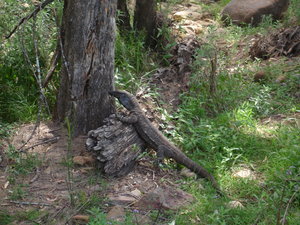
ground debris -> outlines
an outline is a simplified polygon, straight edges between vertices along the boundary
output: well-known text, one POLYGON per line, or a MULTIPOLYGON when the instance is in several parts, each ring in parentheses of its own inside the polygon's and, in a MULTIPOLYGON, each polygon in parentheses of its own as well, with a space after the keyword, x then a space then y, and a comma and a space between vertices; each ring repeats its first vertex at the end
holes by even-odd
POLYGON ((284 28, 272 33, 269 35, 261 37, 255 41, 253 45, 250 49, 250 54, 251 58, 258 58, 267 59, 273 57, 286 56, 291 57, 300 56, 300 26, 296 26, 294 27, 284 28))
POLYGON ((192 72, 191 65, 194 59, 193 54, 194 56, 195 51, 200 45, 199 41, 195 37, 187 38, 174 46, 171 52, 172 57, 169 60, 170 65, 168 67, 164 67, 157 69, 151 80, 151 84, 157 88, 163 101, 171 105, 173 109, 176 109, 180 103, 179 95, 184 92, 188 91, 189 87, 189 78, 192 72))

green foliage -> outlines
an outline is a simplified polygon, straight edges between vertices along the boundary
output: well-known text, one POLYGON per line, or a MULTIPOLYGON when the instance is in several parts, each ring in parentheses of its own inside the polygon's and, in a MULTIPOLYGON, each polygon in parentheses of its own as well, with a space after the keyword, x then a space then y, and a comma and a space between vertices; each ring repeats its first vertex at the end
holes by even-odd
POLYGON ((9 172, 9 176, 8 178, 10 182, 14 184, 15 182, 16 177, 29 174, 30 173, 41 164, 41 162, 38 158, 36 154, 26 154, 22 153, 16 149, 11 145, 9 145, 8 150, 7 148, 5 152, 6 156, 11 162, 8 168, 9 172))
POLYGON ((18 221, 26 221, 31 223, 43 214, 45 214, 44 213, 38 210, 29 210, 21 212, 17 212, 13 214, 11 213, 13 212, 9 212, 0 209, 0 225, 6 225, 15 223, 18 221))
MULTIPOLYGON (((196 203, 186 210, 182 210, 176 217, 177 224, 276 224, 278 212, 282 217, 290 199, 293 199, 289 206, 287 217, 288 223, 297 224, 300 218, 299 208, 300 142, 300 134, 299 125, 293 117, 293 113, 299 113, 300 105, 295 94, 299 89, 299 61, 288 62, 284 58, 280 60, 263 64, 260 60, 251 61, 251 60, 240 59, 235 55, 248 51, 248 46, 243 46, 241 50, 239 45, 251 35, 259 33, 264 35, 271 29, 283 27, 283 23, 274 22, 269 17, 265 17, 262 23, 257 27, 240 27, 232 25, 228 27, 219 34, 217 25, 210 27, 205 37, 208 43, 202 45, 196 53, 192 76, 190 82, 190 91, 181 95, 182 103, 173 121, 176 125, 176 130, 171 137, 176 140, 192 159, 198 162, 214 174, 224 190, 230 198, 215 198, 215 193, 212 188, 199 189, 199 180, 190 180, 185 182, 184 187, 196 197, 196 203), (217 52, 216 94, 210 92, 211 61, 214 52, 217 52), (277 121, 266 124, 262 123, 261 119, 279 114, 286 114, 291 122, 277 121), (234 171, 238 171, 244 168, 248 168, 256 174, 255 178, 241 178, 233 176, 234 171), (253 82, 253 75, 259 71, 264 71, 266 79, 260 82, 253 82), (232 208, 227 205, 232 200, 238 200, 243 204, 244 208, 232 208), (226 41, 230 48, 218 48, 218 41, 226 41), (281 75, 286 79, 282 83, 275 80, 281 75)), ((214 5, 215 9, 220 6, 214 5)), ((218 14, 216 9, 216 19, 218 14)))
POLYGON ((115 60, 115 81, 117 86, 121 89, 131 90, 135 90, 142 85, 142 80, 149 75, 155 67, 155 65, 150 56, 150 51, 144 47, 144 36, 140 34, 138 35, 134 31, 126 33, 126 36, 118 34, 116 39, 115 60))
POLYGON ((290 0, 290 4, 288 9, 286 13, 285 14, 284 22, 288 27, 291 24, 299 25, 300 19, 300 0, 290 0))
POLYGON ((92 216, 88 224, 91 225, 104 225, 108 224, 117 225, 129 225, 134 224, 134 223, 131 217, 129 216, 126 217, 124 222, 118 222, 107 220, 106 215, 106 214, 102 212, 99 208, 92 208, 89 212, 92 216))
MULTIPOLYGON (((35 20, 33 18, 24 23, 9 40, 5 40, 5 36, 9 34, 19 20, 33 10, 34 6, 30 0, 26 0, 17 5, 15 1, 5 0, 0 2, 0 32, 1 36, 0 53, 0 89, 4 91, 0 91, 0 121, 8 122, 23 121, 29 121, 35 118, 37 111, 37 101, 39 93, 37 82, 34 76, 32 69, 36 69, 36 58, 34 48, 34 40, 33 33, 36 37, 39 47, 38 53, 41 68, 43 76, 47 71, 50 60, 56 45, 56 37, 57 35, 54 17, 52 9, 56 8, 59 14, 62 7, 62 3, 58 1, 39 12, 35 20), (25 51, 27 53, 30 63, 29 63, 24 56, 25 51), (36 32, 33 32, 33 25, 35 28, 36 32)), ((50 93, 46 91, 48 98, 54 96, 53 87, 49 86, 50 93)))
POLYGON ((9 215, 11 214, 5 210, 5 211, 1 209, 0 210, 0 225, 5 225, 10 224, 12 223, 14 219, 13 216, 9 215))
MULTIPOLYGON (((9 136, 10 136, 11 133, 13 128, 12 124, 2 123, 0 121, 0 141, 3 138, 5 138, 9 136)), ((1 144, 0 142, 0 146, 1 148, 1 144)))
POLYGON ((10 199, 13 200, 19 200, 24 198, 27 194, 24 190, 22 185, 16 185, 12 190, 9 196, 10 199))

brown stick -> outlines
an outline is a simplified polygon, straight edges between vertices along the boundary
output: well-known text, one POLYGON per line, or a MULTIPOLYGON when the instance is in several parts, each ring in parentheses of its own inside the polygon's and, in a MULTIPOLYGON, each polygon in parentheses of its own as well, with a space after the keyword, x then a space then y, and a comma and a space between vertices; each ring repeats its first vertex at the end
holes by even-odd
POLYGON ((215 96, 217 87, 216 79, 217 73, 217 56, 216 52, 213 52, 213 55, 212 55, 210 60, 211 64, 211 70, 209 80, 210 78, 210 94, 213 96, 215 96))
POLYGON ((20 152, 25 152, 25 151, 40 145, 43 145, 44 144, 57 142, 60 138, 61 137, 55 137, 53 138, 52 138, 45 140, 41 142, 39 142, 29 147, 23 149, 19 149, 20 152))
POLYGON ((56 67, 58 63, 61 56, 61 54, 59 41, 58 39, 58 44, 57 46, 54 54, 51 61, 51 65, 49 70, 45 78, 42 86, 43 88, 47 87, 47 86, 53 75, 56 67))
POLYGON ((289 210, 290 205, 294 199, 296 195, 296 194, 300 189, 297 189, 293 194, 289 200, 287 205, 285 211, 284 215, 282 219, 282 225, 285 225, 286 223, 286 219, 288 212, 288 208, 289 210))
POLYGON ((28 21, 28 20, 34 16, 40 11, 45 8, 48 4, 52 3, 55 0, 45 0, 45 1, 37 6, 33 12, 32 12, 28 15, 22 18, 19 22, 14 28, 5 38, 8 39, 12 36, 15 32, 23 23, 28 21))
POLYGON ((48 206, 52 206, 51 204, 40 202, 34 202, 20 201, 9 201, 9 203, 12 203, 22 205, 33 205, 48 206))

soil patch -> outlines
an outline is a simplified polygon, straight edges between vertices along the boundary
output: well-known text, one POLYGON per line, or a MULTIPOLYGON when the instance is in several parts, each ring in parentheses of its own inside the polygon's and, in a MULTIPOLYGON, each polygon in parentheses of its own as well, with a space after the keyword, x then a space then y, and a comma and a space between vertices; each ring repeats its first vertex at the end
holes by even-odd
MULTIPOLYGON (((17 153, 24 155, 24 160, 31 155, 37 155, 40 161, 30 173, 25 175, 18 175, 14 177, 14 182, 11 181, 11 169, 13 169, 16 162, 12 157, 8 155, 7 149, 9 144, 14 144, 17 148, 24 144, 27 140, 35 126, 34 124, 27 124, 22 126, 16 131, 11 140, 6 143, 0 150, 1 156, 6 158, 1 164, 0 171, 0 197, 2 200, 0 204, 0 211, 8 212, 12 215, 27 212, 31 210, 38 210, 40 215, 36 222, 43 224, 64 224, 68 221, 73 221, 72 217, 81 213, 86 214, 85 209, 91 207, 91 203, 100 208, 105 212, 108 212, 111 205, 121 205, 131 212, 135 210, 143 215, 151 210, 140 209, 132 205, 145 195, 152 192, 158 188, 167 188, 172 191, 178 189, 178 185, 175 184, 179 175, 176 171, 160 170, 152 164, 153 159, 149 156, 139 160, 134 170, 124 177, 112 179, 101 175, 101 172, 92 165, 91 159, 86 163, 76 163, 80 157, 86 159, 89 154, 85 148, 86 136, 81 136, 72 140, 72 147, 68 149, 68 137, 67 132, 64 128, 50 122, 48 123, 41 123, 30 141, 25 145, 23 149, 27 148, 27 151, 17 153), (24 193, 17 199, 12 199, 12 194, 17 188, 21 188, 24 193), (68 172, 67 159, 75 159, 75 165, 71 166, 68 172), (55 137, 58 139, 55 143, 44 142, 55 137), (70 199, 71 193, 73 197, 75 205, 72 205, 70 199), (69 180, 68 173, 72 174, 69 180), (42 142, 45 144, 35 145, 42 142), (30 146, 36 146, 31 149, 30 146)), ((25 224, 26 219, 20 219, 14 224, 25 224)), ((183 199, 178 199, 179 204, 186 201, 183 199)), ((190 201, 190 195, 186 194, 190 201)))

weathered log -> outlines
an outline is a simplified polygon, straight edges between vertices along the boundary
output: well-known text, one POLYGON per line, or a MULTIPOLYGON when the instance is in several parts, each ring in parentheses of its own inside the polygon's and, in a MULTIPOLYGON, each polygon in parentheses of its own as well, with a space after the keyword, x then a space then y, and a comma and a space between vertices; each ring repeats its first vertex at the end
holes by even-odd
POLYGON ((94 130, 89 131, 88 138, 86 142, 86 146, 87 150, 92 152, 96 156, 99 167, 103 168, 105 174, 116 177, 124 176, 133 170, 135 164, 138 157, 142 152, 145 148, 145 144, 143 140, 139 137, 132 125, 123 123, 116 118, 114 114, 104 120, 104 125, 94 130))

